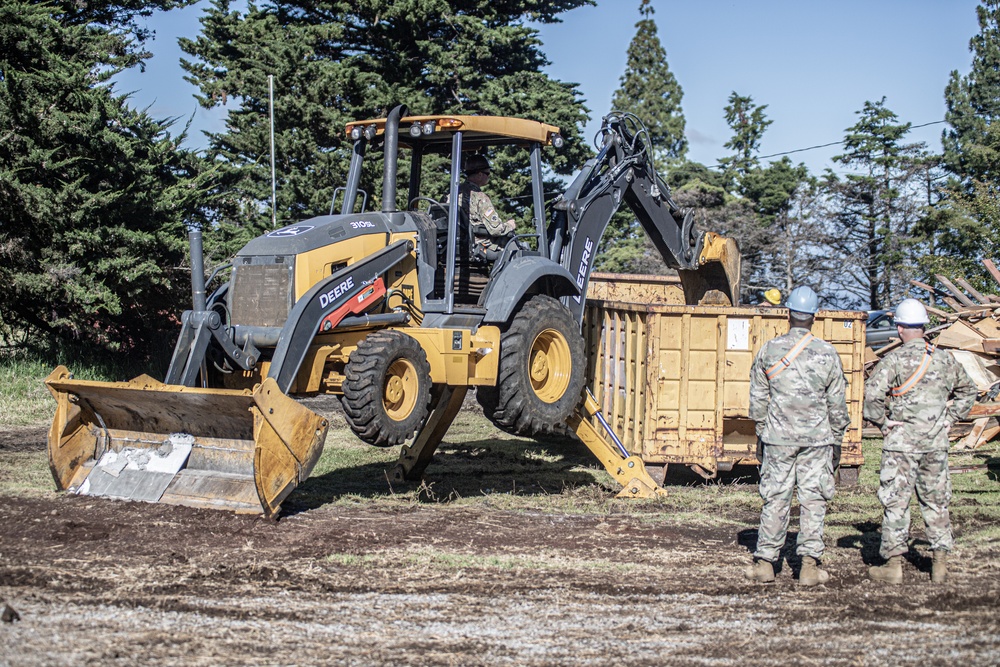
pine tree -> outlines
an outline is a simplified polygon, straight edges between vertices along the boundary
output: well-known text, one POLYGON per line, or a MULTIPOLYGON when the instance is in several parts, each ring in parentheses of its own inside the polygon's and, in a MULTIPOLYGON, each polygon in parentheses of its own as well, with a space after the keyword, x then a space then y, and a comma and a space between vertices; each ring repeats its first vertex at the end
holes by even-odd
MULTIPOLYGON (((685 135, 685 121, 681 106, 683 91, 668 66, 666 52, 659 39, 650 0, 642 0, 639 9, 642 18, 636 23, 636 33, 628 46, 626 70, 612 99, 612 110, 635 114, 646 126, 656 168, 661 176, 666 176, 669 169, 683 162, 688 147, 685 135)), ((616 214, 607 228, 595 266, 600 270, 629 273, 637 271, 649 271, 663 264, 647 261, 653 248, 630 211, 624 209, 616 214)))
POLYGON ((78 343, 87 349, 139 349, 175 326, 171 320, 189 282, 177 269, 184 261, 185 220, 196 212, 198 163, 193 155, 177 147, 182 137, 171 137, 166 125, 128 107, 127 96, 115 94, 108 80, 123 68, 139 64, 147 55, 140 47, 146 32, 135 27, 134 16, 177 5, 170 1, 49 5, 13 0, 0 6, 0 181, 0 280, 6 288, 0 293, 0 325, 8 341, 39 345, 46 341, 78 343))
MULTIPOLYGON (((346 121, 383 116, 394 104, 405 103, 411 113, 449 113, 503 115, 531 118, 559 126, 567 142, 561 150, 547 149, 543 157, 555 173, 569 174, 590 154, 579 133, 587 117, 574 85, 553 80, 540 72, 546 62, 536 30, 523 21, 553 22, 563 12, 588 2, 580 0, 539 3, 527 0, 513 2, 416 0, 405 3, 377 0, 351 2, 300 0, 249 7, 245 14, 231 10, 228 0, 217 0, 202 20, 203 30, 196 40, 181 40, 182 49, 194 58, 181 62, 201 91, 200 102, 205 108, 232 103, 226 131, 211 135, 209 156, 221 173, 220 202, 213 210, 232 240, 228 252, 270 224, 270 187, 267 76, 274 75, 276 164, 278 179, 277 216, 282 222, 329 211, 334 188, 344 183, 350 151, 343 132, 346 121)), ((528 182, 524 160, 516 164, 500 151, 493 158, 492 195, 518 212, 525 207, 528 182)), ((362 185, 376 202, 381 193, 380 170, 372 165, 362 185)))
POLYGON ((973 55, 971 71, 964 77, 953 71, 945 91, 946 119, 950 127, 942 135, 944 165, 957 180, 946 189, 946 200, 942 207, 948 209, 949 220, 938 228, 939 233, 958 243, 959 252, 945 257, 941 270, 947 273, 959 274, 963 273, 974 282, 993 284, 983 272, 978 260, 983 257, 996 259, 1000 253, 1000 217, 996 216, 997 202, 1000 197, 1000 0, 983 0, 977 11, 980 32, 970 40, 970 50, 973 55), (970 252, 960 249, 967 244, 948 230, 959 225, 974 236, 978 247, 970 252))
POLYGON ((849 128, 844 143, 846 152, 834 158, 835 162, 855 170, 842 180, 831 172, 827 173, 825 187, 833 199, 834 253, 841 266, 840 287, 854 305, 861 305, 874 310, 891 306, 907 293, 909 279, 916 274, 915 261, 918 240, 914 231, 926 213, 919 196, 921 183, 919 175, 928 157, 922 143, 903 143, 911 124, 898 122, 898 116, 887 107, 884 98, 878 102, 866 102, 855 125, 849 128))
POLYGON ((992 245, 989 227, 982 221, 999 218, 990 218, 990 207, 977 211, 975 196, 969 197, 953 176, 949 176, 942 163, 944 159, 939 155, 931 155, 915 165, 914 175, 924 213, 911 230, 920 251, 916 258, 917 275, 924 283, 934 283, 937 273, 953 278, 965 278, 989 292, 995 284, 980 262, 992 245))
POLYGON ((970 40, 970 50, 974 56, 970 73, 964 77, 953 71, 945 91, 945 99, 947 107, 946 120, 951 127, 942 134, 945 165, 968 186, 974 180, 993 187, 1000 186, 1000 0, 984 0, 977 10, 980 33, 970 40))
POLYGON ((757 237, 756 243, 748 244, 746 254, 755 253, 755 259, 745 262, 750 265, 747 278, 748 288, 762 290, 776 287, 786 294, 797 285, 809 285, 822 295, 828 294, 824 286, 834 281, 838 271, 830 262, 828 248, 832 241, 823 212, 823 198, 817 181, 803 164, 793 165, 788 157, 767 166, 752 169, 744 178, 744 194, 753 205, 757 223, 762 231, 757 237))
POLYGON ((740 191, 743 179, 760 164, 757 157, 761 138, 773 121, 767 119, 765 112, 767 105, 755 105, 751 96, 740 96, 734 90, 728 100, 729 104, 725 108, 725 120, 733 131, 733 136, 724 146, 732 150, 733 155, 719 160, 729 187, 740 191))
POLYGON ((751 299, 758 292, 777 287, 785 294, 796 285, 807 284, 819 288, 821 281, 816 277, 822 272, 823 254, 819 247, 826 237, 821 218, 817 213, 819 200, 816 182, 803 164, 794 165, 787 157, 763 167, 758 158, 761 139, 772 122, 766 115, 767 105, 754 104, 752 97, 741 95, 733 90, 724 109, 726 121, 734 133, 725 146, 733 152, 719 161, 723 169, 720 178, 728 194, 741 199, 750 212, 734 218, 740 225, 730 231, 739 238, 743 258, 743 285, 751 299))
POLYGON ((656 24, 652 18, 654 11, 650 0, 642 0, 639 10, 642 17, 636 24, 636 33, 628 47, 626 69, 612 100, 612 110, 634 113, 646 126, 660 166, 683 159, 687 152, 688 144, 685 135, 685 121, 681 105, 684 92, 667 64, 667 54, 658 37, 656 24))

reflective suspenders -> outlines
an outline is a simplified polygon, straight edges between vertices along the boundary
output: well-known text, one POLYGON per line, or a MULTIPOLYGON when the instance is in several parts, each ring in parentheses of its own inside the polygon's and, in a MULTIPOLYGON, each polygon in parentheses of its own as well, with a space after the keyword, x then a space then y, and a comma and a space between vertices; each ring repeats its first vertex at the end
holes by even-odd
POLYGON ((914 372, 903 382, 899 386, 891 388, 890 395, 894 397, 898 397, 903 395, 912 389, 923 377, 929 368, 931 361, 931 356, 934 349, 930 344, 925 341, 925 351, 920 363, 914 372))
POLYGON ((789 367, 794 360, 806 347, 811 340, 815 338, 810 332, 805 335, 788 353, 772 366, 765 371, 765 375, 769 381, 772 380, 789 367))

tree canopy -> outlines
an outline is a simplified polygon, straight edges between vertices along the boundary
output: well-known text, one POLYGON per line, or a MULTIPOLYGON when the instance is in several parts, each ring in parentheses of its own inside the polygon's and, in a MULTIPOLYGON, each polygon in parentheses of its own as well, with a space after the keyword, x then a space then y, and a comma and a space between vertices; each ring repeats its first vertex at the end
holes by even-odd
MULTIPOLYGON (((681 105, 683 92, 673 73, 669 69, 666 52, 659 38, 650 0, 641 0, 639 8, 640 20, 635 24, 636 32, 628 47, 626 67, 611 102, 611 110, 632 113, 645 125, 648 135, 645 139, 652 148, 655 169, 664 177, 672 167, 680 165, 686 156, 688 145, 685 133, 685 121, 681 105)), ((640 271, 663 272, 662 261, 649 261, 654 249, 630 211, 622 209, 614 216, 606 231, 596 265, 601 270, 626 273, 640 271)))
POLYGON ((612 99, 612 110, 633 113, 645 123, 658 161, 663 164, 682 159, 686 156, 688 144, 685 134, 685 121, 682 109, 683 90, 668 66, 667 53, 658 36, 657 27, 653 19, 654 9, 649 0, 641 0, 639 11, 642 18, 635 24, 636 33, 628 46, 626 68, 612 99))
POLYGON ((168 134, 168 124, 129 107, 127 96, 116 94, 108 81, 118 70, 139 64, 147 54, 140 49, 145 32, 135 27, 134 17, 179 4, 169 1, 46 5, 24 0, 13 0, 0 6, 0 179, 0 279, 6 287, 0 294, 0 322, 4 336, 36 345, 52 340, 100 349, 134 349, 157 338, 153 333, 170 326, 178 304, 177 268, 183 261, 185 219, 200 206, 195 182, 198 167, 193 155, 177 146, 183 137, 168 134))
MULTIPOLYGON (((171 133, 173 119, 154 119, 113 88, 113 75, 127 68, 144 66, 149 31, 139 19, 188 4, 194 0, 99 0, 82 3, 11 0, 0 7, 0 281, 0 337, 4 345, 53 342, 64 347, 130 352, 169 348, 176 336, 176 316, 187 302, 186 233, 193 225, 208 231, 207 247, 220 261, 271 224, 268 76, 274 76, 279 219, 283 222, 326 212, 347 171, 349 152, 343 132, 346 121, 381 116, 398 103, 414 113, 508 114, 559 125, 567 144, 544 152, 552 192, 592 154, 580 133, 589 113, 575 85, 545 75, 547 62, 536 27, 592 0, 490 2, 486 0, 295 0, 257 4, 214 0, 202 16, 200 35, 181 41, 184 68, 203 106, 229 108, 226 130, 211 135, 203 156, 182 147, 186 132, 171 133)), ((810 284, 836 307, 884 308, 910 292, 910 278, 932 281, 936 272, 985 282, 979 260, 1000 253, 1000 0, 982 0, 977 10, 980 31, 970 40, 971 68, 966 76, 953 72, 943 91, 948 111, 941 155, 907 139, 911 124, 897 117, 885 99, 864 102, 855 125, 845 130, 844 151, 821 179, 786 158, 763 164, 757 155, 771 120, 751 95, 732 92, 722 113, 733 132, 719 170, 688 161, 681 87, 668 66, 650 0, 640 0, 638 20, 613 107, 634 113, 646 123, 659 170, 680 205, 694 207, 700 226, 735 237, 744 253, 744 283, 749 290, 810 284)), ((598 254, 598 267, 612 270, 650 272, 664 269, 629 213, 622 213, 612 223, 598 254)), ((527 223, 527 164, 497 149, 490 187, 495 202, 527 223)), ((363 185, 373 201, 380 195, 380 166, 373 163, 363 185)), ((445 174, 432 160, 423 173, 444 192, 445 174)))
MULTIPOLYGON (((406 104, 411 113, 454 113, 500 115, 531 118, 559 126, 567 142, 561 150, 546 150, 544 158, 555 174, 571 174, 589 152, 579 133, 588 116, 574 85, 555 80, 541 72, 546 63, 536 29, 525 21, 558 22, 560 13, 591 2, 580 0, 541 3, 531 0, 513 2, 417 0, 404 3, 376 0, 351 2, 298 0, 276 4, 250 4, 245 13, 232 10, 229 0, 215 0, 202 20, 202 33, 194 40, 181 39, 182 49, 193 58, 181 63, 201 92, 199 102, 206 107, 232 104, 226 131, 211 135, 208 157, 220 171, 219 202, 213 212, 219 224, 236 226, 235 240, 247 240, 270 221, 268 75, 274 75, 275 140, 278 181, 278 217, 286 221, 329 211, 334 188, 342 184, 351 155, 343 133, 346 121, 383 116, 394 104, 406 104)), ((493 157, 500 197, 517 203, 527 192, 526 164, 519 166, 499 155, 493 157)), ((378 169, 371 170, 367 186, 375 197, 381 186, 378 169)))
MULTIPOLYGON (((970 256, 980 255, 994 259, 1000 251, 1000 218, 997 214, 997 202, 1000 197, 1000 0, 984 0, 976 10, 980 32, 969 41, 972 63, 970 73, 964 77, 953 71, 945 90, 946 116, 949 126, 941 136, 944 148, 943 165, 955 178, 945 202, 949 218, 964 235, 944 233, 944 248, 951 258, 943 270, 954 267, 961 271, 974 271, 976 262, 968 262, 970 256), (964 234, 971 234, 976 242, 973 250, 964 234)), ((980 277, 988 283, 988 278, 980 273, 980 277)))

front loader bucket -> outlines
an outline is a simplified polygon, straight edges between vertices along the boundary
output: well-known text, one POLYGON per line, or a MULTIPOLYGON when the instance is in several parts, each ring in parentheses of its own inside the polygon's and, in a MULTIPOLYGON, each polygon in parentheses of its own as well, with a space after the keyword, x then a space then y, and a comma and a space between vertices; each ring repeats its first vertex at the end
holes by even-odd
POLYGON ((76 381, 64 366, 57 367, 44 382, 58 403, 48 440, 49 464, 58 488, 84 494, 273 515, 295 487, 309 476, 322 451, 329 422, 282 393, 271 378, 251 390, 206 389, 164 384, 144 374, 128 382, 76 381))

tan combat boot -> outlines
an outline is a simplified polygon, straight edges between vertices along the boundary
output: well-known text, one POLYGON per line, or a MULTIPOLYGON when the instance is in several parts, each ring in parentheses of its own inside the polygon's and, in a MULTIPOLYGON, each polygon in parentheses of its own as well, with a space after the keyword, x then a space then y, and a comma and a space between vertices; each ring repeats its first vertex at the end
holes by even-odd
POLYGON ((931 581, 936 584, 945 583, 947 576, 947 563, 948 551, 942 550, 936 550, 932 552, 932 566, 931 581))
POLYGON ((745 572, 745 577, 750 580, 761 583, 767 583, 774 582, 775 578, 773 564, 768 561, 760 559, 755 559, 752 565, 746 567, 745 572))
POLYGON ((807 556, 803 556, 799 579, 799 584, 803 586, 813 586, 826 583, 829 579, 829 573, 818 567, 818 562, 815 558, 807 556))
POLYGON ((902 572, 902 555, 896 555, 889 558, 887 563, 882 566, 873 566, 869 568, 869 574, 870 578, 876 581, 893 584, 901 584, 903 579, 902 572))

